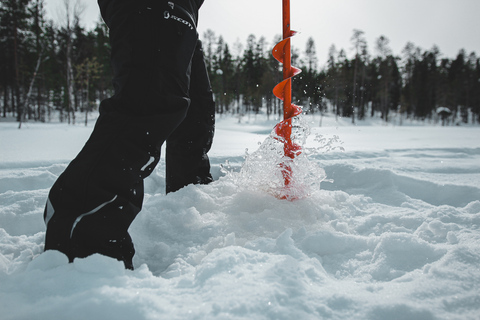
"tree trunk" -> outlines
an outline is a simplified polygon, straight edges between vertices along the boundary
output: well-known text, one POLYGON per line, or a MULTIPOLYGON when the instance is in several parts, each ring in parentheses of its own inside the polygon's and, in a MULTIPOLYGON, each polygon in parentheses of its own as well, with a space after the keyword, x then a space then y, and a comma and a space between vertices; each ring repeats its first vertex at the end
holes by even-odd
POLYGON ((71 31, 69 31, 69 36, 66 53, 67 55, 67 82, 68 112, 68 121, 69 125, 71 120, 74 125, 75 121, 74 98, 74 82, 73 77, 72 56, 71 31))
MULTIPOLYGON (((23 107, 20 100, 20 83, 18 53, 18 24, 16 15, 14 13, 13 17, 14 49, 14 64, 15 74, 14 89, 14 93, 16 98, 17 108, 17 118, 19 121, 22 116, 23 111, 23 107)), ((15 0, 13 7, 15 13, 17 9, 17 4, 15 0)))
POLYGON ((89 64, 87 64, 86 81, 86 99, 85 118, 85 126, 89 125, 88 124, 88 113, 90 108, 89 93, 89 76, 90 78, 89 71, 89 64))
MULTIPOLYGON (((38 57, 37 61, 36 66, 30 83, 28 91, 23 103, 24 109, 27 108, 28 110, 29 106, 30 98, 32 93, 35 80, 40 66, 43 54, 43 50, 38 57)), ((26 117, 26 113, 24 111, 23 114, 20 118, 19 121, 19 129, 21 129, 22 122, 25 121, 26 117)))
POLYGON ((356 91, 357 77, 358 59, 358 53, 355 59, 354 74, 353 89, 353 93, 352 100, 353 98, 352 107, 352 124, 355 124, 355 113, 356 95, 356 91))

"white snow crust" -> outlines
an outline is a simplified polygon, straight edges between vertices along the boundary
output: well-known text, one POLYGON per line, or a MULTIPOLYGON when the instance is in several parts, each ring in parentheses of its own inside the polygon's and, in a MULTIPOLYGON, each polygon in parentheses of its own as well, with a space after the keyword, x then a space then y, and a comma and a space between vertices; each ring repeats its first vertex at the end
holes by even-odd
POLYGON ((0 122, 0 318, 4 320, 37 319, 113 319, 117 320, 166 319, 409 319, 480 319, 480 127, 446 127, 408 123, 398 126, 374 122, 360 122, 353 127, 348 119, 324 118, 318 128, 319 116, 304 116, 312 130, 306 142, 304 155, 318 177, 306 196, 295 201, 277 199, 265 186, 264 175, 241 171, 247 149, 250 157, 267 138, 275 123, 260 116, 241 119, 226 116, 218 118, 215 141, 210 155, 215 181, 209 185, 189 186, 165 196, 164 161, 145 182, 146 192, 144 208, 130 228, 137 252, 134 259, 135 271, 124 270, 123 263, 97 254, 70 264, 62 253, 53 251, 43 252, 45 229, 42 216, 49 188, 86 141, 93 126, 27 123, 19 130, 14 122, 0 122))

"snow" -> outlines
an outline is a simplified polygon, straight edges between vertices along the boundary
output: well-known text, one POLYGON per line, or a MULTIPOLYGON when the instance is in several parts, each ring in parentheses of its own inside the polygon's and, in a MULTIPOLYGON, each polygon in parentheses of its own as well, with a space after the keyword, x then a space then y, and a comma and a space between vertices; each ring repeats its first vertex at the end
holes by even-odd
POLYGON ((320 187, 310 180, 306 197, 295 201, 280 200, 273 196, 267 180, 245 164, 259 158, 258 153, 276 121, 253 117, 245 118, 222 117, 217 119, 216 137, 211 155, 215 180, 211 185, 188 186, 175 193, 164 195, 164 161, 147 180, 144 208, 130 228, 136 246, 135 271, 124 270, 122 263, 98 254, 69 263, 63 254, 54 251, 42 252, 45 230, 42 215, 49 187, 83 145, 93 127, 27 123, 19 131, 15 122, 0 122, 0 315, 1 320, 20 319, 290 319, 480 319, 480 128, 405 124, 400 126, 361 122, 353 127, 348 119, 322 118, 323 127, 318 127, 319 117, 305 117, 311 127, 302 162, 317 174, 320 187))

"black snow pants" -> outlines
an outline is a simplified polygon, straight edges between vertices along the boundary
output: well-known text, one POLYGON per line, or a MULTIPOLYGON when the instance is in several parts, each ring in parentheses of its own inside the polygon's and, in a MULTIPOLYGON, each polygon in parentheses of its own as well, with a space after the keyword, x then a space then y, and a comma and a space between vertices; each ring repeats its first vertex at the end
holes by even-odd
POLYGON ((76 257, 84 257, 96 253, 112 257, 124 262, 127 268, 133 268, 134 247, 127 230, 143 206, 143 180, 150 175, 159 161, 161 145, 166 142, 167 192, 175 191, 190 183, 207 183, 212 181, 207 153, 212 145, 214 126, 214 102, 196 26, 201 0, 98 0, 102 16, 109 28, 114 72, 113 82, 115 95, 101 102, 99 118, 90 137, 81 151, 60 176, 50 190, 44 215, 46 226, 45 250, 58 250, 66 254, 71 262, 76 257))

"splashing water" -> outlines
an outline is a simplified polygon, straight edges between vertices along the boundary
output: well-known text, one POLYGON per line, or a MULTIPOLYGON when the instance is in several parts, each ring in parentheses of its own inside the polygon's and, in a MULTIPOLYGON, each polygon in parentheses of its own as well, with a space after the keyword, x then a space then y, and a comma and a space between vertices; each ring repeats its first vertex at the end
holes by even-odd
MULTIPOLYGON (((273 129, 270 134, 255 152, 251 153, 246 152, 245 161, 242 166, 240 172, 233 172, 226 166, 222 166, 222 172, 231 178, 241 188, 252 190, 257 190, 269 193, 278 198, 291 200, 304 198, 308 196, 313 192, 320 189, 320 183, 326 179, 325 171, 319 165, 312 161, 307 157, 307 153, 303 152, 292 159, 284 155, 284 145, 273 129), (290 167, 292 174, 291 184, 285 187, 285 179, 283 175, 286 166, 290 167)), ((303 148, 310 133, 310 128, 300 115, 292 119, 292 142, 303 148)))
POLYGON ((328 137, 324 135, 320 134, 316 134, 314 140, 316 142, 320 144, 320 146, 311 148, 305 148, 304 150, 307 154, 308 155, 313 155, 321 153, 324 153, 337 150, 344 152, 346 150, 341 146, 343 142, 339 137, 338 135, 333 135, 333 137, 328 137))

